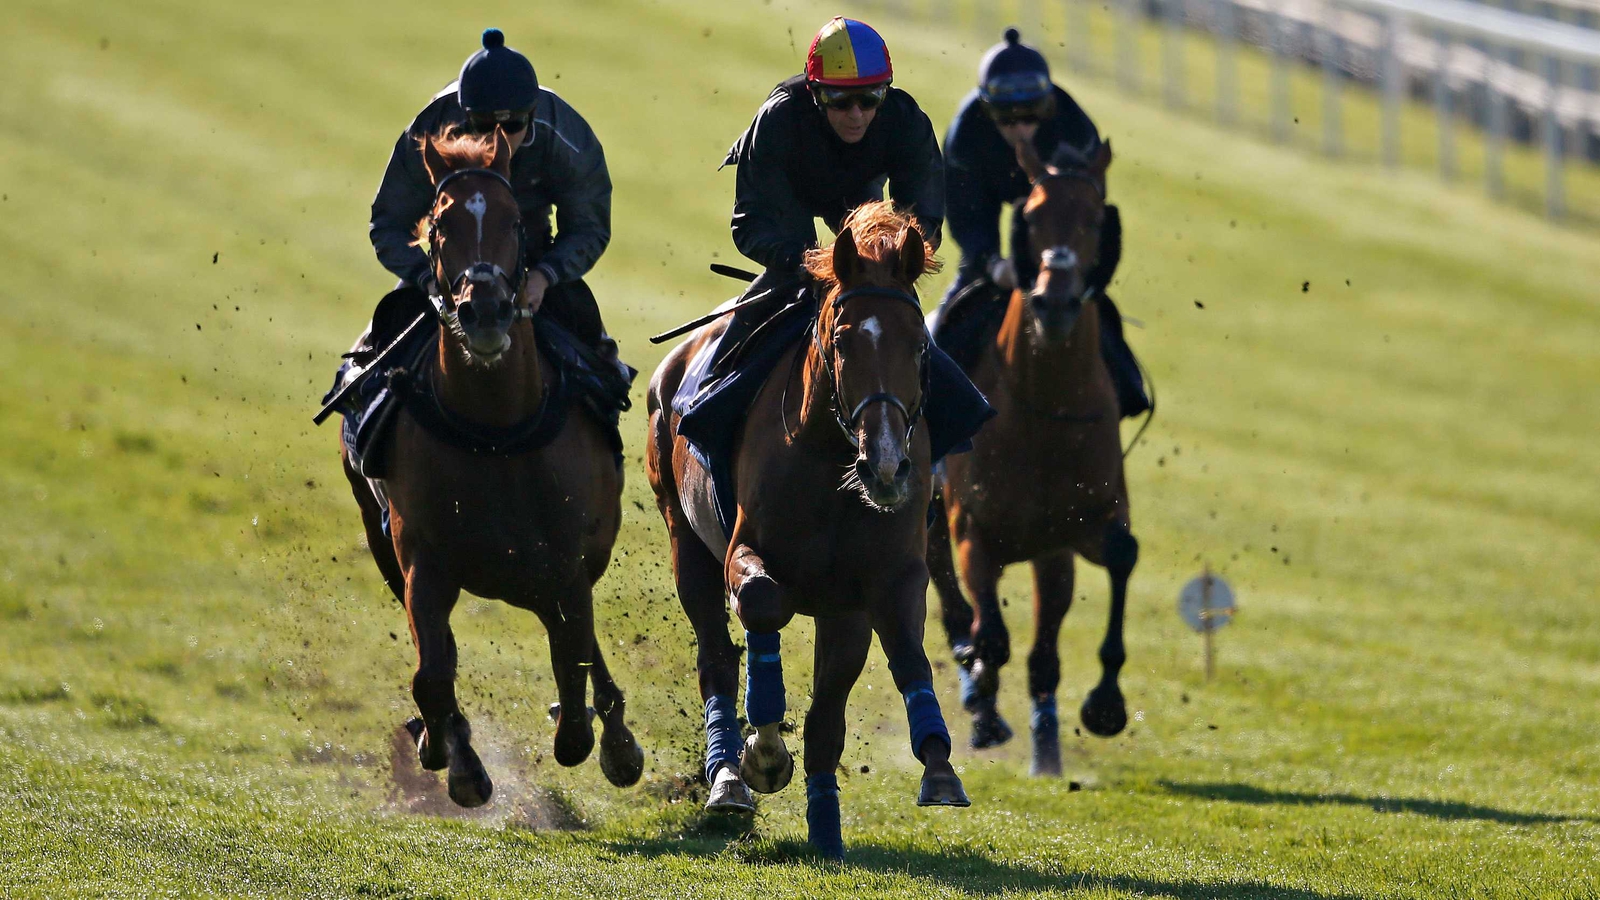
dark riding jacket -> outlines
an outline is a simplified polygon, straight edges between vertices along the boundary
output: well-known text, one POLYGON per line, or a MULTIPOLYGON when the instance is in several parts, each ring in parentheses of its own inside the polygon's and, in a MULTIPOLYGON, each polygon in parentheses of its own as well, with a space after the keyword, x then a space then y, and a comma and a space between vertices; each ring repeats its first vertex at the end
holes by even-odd
MULTIPOLYGON (((579 279, 592 268, 609 243, 612 186, 601 145, 585 120, 554 92, 541 87, 526 140, 512 158, 510 178, 528 235, 531 260, 554 285, 579 279), (550 235, 552 206, 555 214, 555 235, 550 235)), ((438 134, 450 125, 464 125, 466 118, 457 98, 457 85, 452 83, 434 97, 397 141, 371 209, 370 238, 382 266, 412 285, 428 271, 429 262, 414 240, 417 223, 430 212, 435 192, 422 160, 418 138, 438 134)))
POLYGON ((819 243, 813 220, 820 217, 836 234, 850 211, 865 202, 882 199, 886 180, 890 197, 917 218, 932 241, 937 242, 945 213, 943 164, 932 123, 908 93, 891 87, 861 141, 848 145, 836 135, 809 91, 803 75, 780 82, 727 155, 722 165, 737 164, 736 198, 732 222, 733 240, 741 253, 768 268, 793 271, 800 265, 804 252, 819 243))
MULTIPOLYGON (((988 263, 1000 254, 1000 217, 1004 204, 1021 205, 1032 188, 1013 151, 984 109, 976 89, 963 100, 945 140, 944 156, 951 236, 962 250, 957 282, 966 283, 984 274, 988 263)), ((1040 123, 1033 142, 1042 158, 1049 161, 1063 142, 1088 157, 1099 145, 1100 137, 1094 123, 1066 91, 1054 86, 1056 113, 1052 119, 1040 123)), ((1019 215, 1012 219, 1013 257, 1017 260, 1019 280, 1031 283, 1035 262, 1030 254, 1018 251, 1027 246, 1027 230, 1019 215)))

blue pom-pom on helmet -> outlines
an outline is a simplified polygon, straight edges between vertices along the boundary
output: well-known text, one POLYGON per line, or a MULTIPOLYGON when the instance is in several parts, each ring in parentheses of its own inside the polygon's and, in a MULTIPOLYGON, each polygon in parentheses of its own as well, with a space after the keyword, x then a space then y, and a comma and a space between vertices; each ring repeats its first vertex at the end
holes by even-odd
POLYGON ((504 33, 495 27, 483 30, 481 41, 483 47, 468 58, 461 69, 458 85, 458 99, 470 118, 478 119, 487 116, 503 121, 514 120, 534 107, 538 96, 539 86, 534 67, 524 55, 506 46, 504 33))
POLYGON ((1004 32, 1003 41, 987 51, 979 67, 979 92, 983 101, 992 106, 1016 106, 1037 103, 1052 95, 1049 66, 1044 56, 1035 49, 1020 42, 1020 32, 1013 26, 1004 32))

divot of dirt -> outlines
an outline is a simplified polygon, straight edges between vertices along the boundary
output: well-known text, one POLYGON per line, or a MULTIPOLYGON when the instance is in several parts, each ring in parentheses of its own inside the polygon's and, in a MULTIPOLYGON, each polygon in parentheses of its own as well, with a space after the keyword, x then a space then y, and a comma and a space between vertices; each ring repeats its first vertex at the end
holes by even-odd
POLYGON ((588 823, 560 790, 534 784, 530 767, 485 738, 482 726, 476 726, 474 744, 494 783, 494 793, 489 804, 472 810, 458 806, 449 798, 444 771, 433 772, 422 769, 415 745, 404 725, 399 725, 391 736, 388 793, 384 808, 401 814, 435 816, 534 831, 575 831, 588 829, 588 823))

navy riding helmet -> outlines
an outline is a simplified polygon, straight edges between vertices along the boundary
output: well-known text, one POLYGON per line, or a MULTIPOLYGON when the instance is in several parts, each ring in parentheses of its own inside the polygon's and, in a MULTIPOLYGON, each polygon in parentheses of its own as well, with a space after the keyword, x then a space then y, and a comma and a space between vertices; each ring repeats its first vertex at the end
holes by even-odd
POLYGON ((1049 66, 1044 56, 1035 49, 1020 43, 1020 32, 1013 26, 1004 32, 1002 43, 995 45, 987 51, 979 67, 979 91, 982 101, 992 109, 1000 109, 1033 106, 1049 99, 1052 95, 1049 66))
POLYGON ((459 74, 458 99, 474 131, 489 131, 497 124, 514 133, 526 126, 528 117, 537 100, 539 87, 534 67, 524 55, 506 46, 504 34, 497 28, 488 28, 482 34, 482 48, 467 59, 459 74))

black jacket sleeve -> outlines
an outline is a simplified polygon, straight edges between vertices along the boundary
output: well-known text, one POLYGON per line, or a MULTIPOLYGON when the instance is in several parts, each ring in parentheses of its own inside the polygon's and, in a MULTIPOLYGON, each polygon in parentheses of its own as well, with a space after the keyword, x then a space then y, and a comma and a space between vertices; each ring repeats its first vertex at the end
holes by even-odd
POLYGON ((976 275, 1001 249, 999 221, 1005 200, 996 186, 994 177, 984 170, 984 159, 980 149, 981 128, 994 128, 991 123, 974 115, 975 94, 957 114, 945 141, 945 167, 948 220, 952 237, 962 251, 961 270, 963 275, 976 275))
POLYGON ((923 226, 924 232, 935 249, 941 241, 945 214, 946 186, 943 160, 933 126, 927 115, 912 103, 909 117, 900 133, 901 146, 891 156, 888 191, 891 198, 900 206, 911 212, 923 226))
POLYGON ((762 108, 747 131, 729 154, 728 160, 737 163, 736 197, 731 225, 734 243, 743 255, 768 268, 791 269, 798 267, 806 250, 817 243, 815 224, 789 182, 790 158, 796 147, 795 110, 784 108, 791 102, 788 97, 775 93, 762 108))
POLYGON ((556 236, 539 264, 556 283, 575 281, 588 272, 608 246, 611 235, 612 184, 601 144, 586 121, 564 101, 545 89, 536 108, 534 145, 545 142, 541 155, 544 182, 555 205, 556 236))
POLYGON ((434 194, 431 181, 423 164, 417 137, 428 131, 426 109, 397 140, 371 208, 369 236, 380 263, 391 272, 408 283, 415 284, 428 270, 427 256, 415 243, 415 229, 419 221, 429 213, 434 194))

